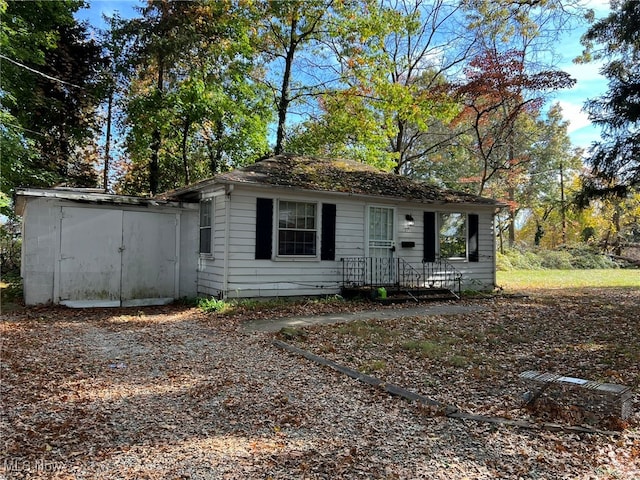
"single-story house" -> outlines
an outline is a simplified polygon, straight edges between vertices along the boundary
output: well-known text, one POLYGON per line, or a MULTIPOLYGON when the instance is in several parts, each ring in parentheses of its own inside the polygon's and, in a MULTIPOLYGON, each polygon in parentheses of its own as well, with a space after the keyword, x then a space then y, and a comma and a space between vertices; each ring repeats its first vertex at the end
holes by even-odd
POLYGON ((474 290, 489 290, 495 287, 495 251, 494 216, 503 205, 496 200, 440 189, 351 160, 279 155, 152 198, 131 197, 84 191, 23 189, 17 192, 17 211, 23 218, 22 272, 26 304, 59 303, 72 306, 160 304, 180 297, 215 296, 222 298, 328 295, 340 293, 346 287, 379 286, 432 287, 446 280, 474 290))

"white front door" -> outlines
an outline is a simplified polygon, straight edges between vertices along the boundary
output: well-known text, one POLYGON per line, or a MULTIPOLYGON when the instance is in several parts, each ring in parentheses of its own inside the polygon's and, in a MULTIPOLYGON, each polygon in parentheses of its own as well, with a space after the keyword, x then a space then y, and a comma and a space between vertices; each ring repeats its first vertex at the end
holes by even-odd
POLYGON ((393 208, 385 207, 370 206, 368 217, 368 256, 371 260, 368 270, 368 280, 373 285, 388 285, 394 283, 395 276, 394 274, 395 270, 393 261, 395 248, 395 212, 393 208))

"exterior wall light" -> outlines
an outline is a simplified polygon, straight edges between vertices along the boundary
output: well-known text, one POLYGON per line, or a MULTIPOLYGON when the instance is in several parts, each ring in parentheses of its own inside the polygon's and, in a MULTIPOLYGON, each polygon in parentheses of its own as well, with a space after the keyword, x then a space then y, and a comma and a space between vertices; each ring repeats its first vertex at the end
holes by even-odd
POLYGON ((405 217, 407 224, 408 227, 413 227, 415 223, 414 220, 413 216, 411 214, 407 214, 405 217))

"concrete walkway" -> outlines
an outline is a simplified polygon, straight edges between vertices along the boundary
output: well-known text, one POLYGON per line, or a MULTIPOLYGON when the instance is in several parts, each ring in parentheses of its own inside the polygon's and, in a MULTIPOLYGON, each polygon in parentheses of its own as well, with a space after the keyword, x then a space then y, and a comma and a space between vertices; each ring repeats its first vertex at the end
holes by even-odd
POLYGON ((286 327, 304 327, 312 325, 330 324, 367 319, 392 319, 409 316, 442 315, 454 315, 478 312, 485 309, 482 305, 441 304, 443 305, 422 305, 403 308, 385 309, 355 312, 334 313, 321 315, 257 320, 247 322, 241 327, 248 332, 276 332, 286 327))

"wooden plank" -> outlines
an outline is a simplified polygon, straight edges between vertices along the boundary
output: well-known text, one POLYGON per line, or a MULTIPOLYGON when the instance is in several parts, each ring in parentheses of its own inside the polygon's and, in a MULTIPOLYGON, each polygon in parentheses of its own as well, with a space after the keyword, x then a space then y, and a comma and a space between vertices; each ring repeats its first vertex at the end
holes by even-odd
POLYGON ((274 340, 273 344, 280 348, 299 355, 321 365, 327 366, 354 379, 369 385, 381 388, 388 393, 392 395, 397 396, 426 405, 442 408, 446 408, 446 405, 424 396, 397 386, 392 384, 388 384, 377 378, 341 365, 337 363, 293 346, 279 340, 274 340))
POLYGON ((570 426, 547 422, 541 423, 535 423, 524 420, 516 420, 499 417, 493 417, 481 415, 477 415, 463 412, 455 412, 447 415, 448 417, 463 420, 469 420, 479 422, 489 423, 535 430, 536 429, 558 432, 597 434, 611 436, 619 436, 622 432, 602 430, 581 426, 570 426))
POLYGON ((549 422, 541 423, 535 423, 524 420, 517 420, 473 414, 459 411, 457 407, 445 404, 392 384, 388 384, 377 378, 360 372, 291 345, 279 340, 274 340, 273 344, 279 348, 301 356, 320 365, 326 366, 366 384, 382 389, 389 394, 422 404, 438 408, 449 418, 502 425, 506 426, 536 430, 545 430, 557 432, 597 434, 611 436, 619 436, 620 432, 595 429, 581 426, 566 426, 549 422))

